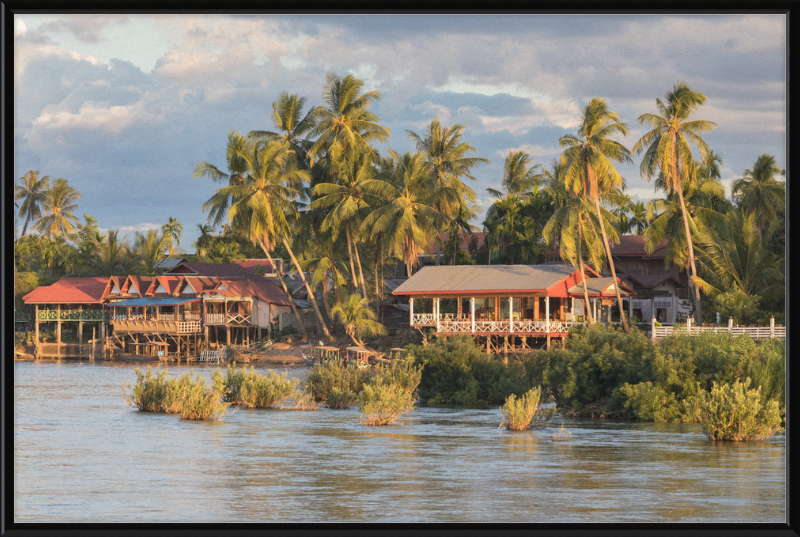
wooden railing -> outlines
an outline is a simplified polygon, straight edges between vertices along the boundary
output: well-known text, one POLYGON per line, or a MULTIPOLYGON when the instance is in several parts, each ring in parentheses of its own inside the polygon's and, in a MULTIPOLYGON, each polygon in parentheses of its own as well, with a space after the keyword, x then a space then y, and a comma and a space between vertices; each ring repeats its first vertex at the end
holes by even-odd
POLYGON ((436 324, 436 319, 434 313, 415 313, 412 317, 411 321, 411 325, 431 326, 436 324))
POLYGON ((153 320, 149 321, 133 320, 115 320, 112 324, 115 332, 139 332, 162 333, 197 333, 201 331, 201 323, 198 321, 175 321, 153 320))
MULTIPOLYGON (((565 333, 574 323, 566 321, 550 321, 549 325, 543 320, 536 321, 528 320, 516 320, 512 321, 506 320, 491 321, 487 320, 476 320, 474 332, 479 333, 494 333, 498 334, 507 333, 546 333, 549 327, 549 333, 565 333)), ((455 319, 443 317, 439 319, 438 332, 443 333, 472 333, 472 320, 466 319, 453 320, 455 319)), ((419 326, 436 326, 436 319, 434 314, 414 314, 411 324, 419 326)))
POLYGON ((676 328, 672 326, 656 326, 652 328, 652 339, 661 339, 673 334, 679 334, 695 336, 706 332, 736 336, 745 335, 754 339, 786 339, 786 327, 778 326, 773 328, 769 327, 728 327, 724 326, 718 327, 700 327, 692 326, 687 330, 686 326, 680 326, 676 328))
POLYGON ((225 313, 206 313, 205 316, 204 323, 207 325, 225 325, 225 313))
POLYGON ((246 325, 251 324, 251 314, 237 314, 227 313, 227 321, 229 324, 246 325))
POLYGON ((73 310, 47 310, 43 309, 37 311, 36 320, 41 321, 105 321, 109 320, 109 314, 107 310, 95 309, 73 310))
POLYGON ((215 351, 208 351, 204 350, 200 352, 199 361, 202 362, 224 362, 226 358, 226 350, 227 349, 223 348, 215 351))

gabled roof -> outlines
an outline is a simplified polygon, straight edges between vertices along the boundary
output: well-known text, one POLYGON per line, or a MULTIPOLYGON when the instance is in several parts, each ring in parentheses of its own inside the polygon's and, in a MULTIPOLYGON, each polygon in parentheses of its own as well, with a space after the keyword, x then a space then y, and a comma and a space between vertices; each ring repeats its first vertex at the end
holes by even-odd
POLYGON ((168 258, 163 259, 154 265, 155 268, 162 268, 167 269, 172 268, 176 266, 186 260, 183 258, 168 258))
MULTIPOLYGON (((587 278, 586 283, 587 293, 591 296, 616 296, 616 292, 612 289, 608 289, 614 284, 614 277, 604 277, 602 278, 587 278)), ((583 295, 583 284, 581 283, 571 287, 568 292, 572 295, 583 295)), ((620 287, 621 294, 626 296, 633 293, 631 289, 624 282, 620 282, 620 287)))
POLYGON ((101 303, 108 281, 108 277, 91 277, 89 278, 64 278, 49 286, 40 286, 24 296, 23 301, 27 304, 80 304, 101 303))
POLYGON ((254 272, 235 263, 224 264, 220 263, 210 263, 188 262, 184 261, 171 269, 165 271, 165 275, 184 275, 203 276, 225 278, 249 278, 253 277, 254 272))
MULTIPOLYGON (((644 259, 664 259, 666 255, 666 251, 668 242, 668 237, 660 242, 652 253, 647 253, 645 246, 644 237, 640 235, 619 235, 620 243, 610 245, 612 257, 641 257, 644 259)), ((545 257, 555 257, 560 258, 559 246, 557 244, 553 250, 544 254, 545 257)))
POLYGON ((218 295, 230 297, 255 297, 260 300, 278 305, 290 306, 291 304, 286 294, 274 283, 270 280, 264 278, 260 278, 256 280, 221 280, 216 287, 215 291, 218 295))
POLYGON ((156 276, 155 281, 152 285, 147 295, 154 295, 160 284, 162 286, 168 295, 173 295, 183 278, 180 276, 156 276))
POLYGON ((629 279, 639 286, 646 288, 652 288, 661 284, 667 280, 671 280, 679 286, 684 287, 684 286, 672 273, 664 273, 660 274, 645 275, 631 274, 626 275, 623 279, 629 279))
POLYGON ((523 292, 544 291, 571 275, 577 269, 562 263, 557 265, 486 265, 434 266, 424 267, 396 289, 393 294, 445 293, 460 292, 523 292))
POLYGON ((249 270, 255 275, 255 267, 260 266, 264 267, 266 273, 269 274, 274 272, 271 264, 268 259, 247 259, 243 260, 237 260, 237 264, 249 270))

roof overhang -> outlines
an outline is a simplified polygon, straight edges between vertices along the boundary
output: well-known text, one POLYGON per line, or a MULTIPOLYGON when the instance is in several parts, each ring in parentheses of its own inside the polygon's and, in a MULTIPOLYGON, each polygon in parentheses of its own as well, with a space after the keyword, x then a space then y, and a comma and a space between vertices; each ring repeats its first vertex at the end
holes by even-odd
POLYGON ((178 298, 168 297, 165 298, 155 297, 149 298, 141 298, 125 300, 108 304, 112 307, 130 307, 153 306, 171 306, 180 305, 188 303, 200 301, 202 299, 195 297, 178 298))

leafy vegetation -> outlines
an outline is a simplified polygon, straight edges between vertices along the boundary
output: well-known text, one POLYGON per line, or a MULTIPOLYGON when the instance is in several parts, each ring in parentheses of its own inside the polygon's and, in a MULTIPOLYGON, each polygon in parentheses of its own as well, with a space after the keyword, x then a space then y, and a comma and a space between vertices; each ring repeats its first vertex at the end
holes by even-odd
POLYGON ((214 379, 212 386, 206 386, 205 379, 199 375, 194 380, 190 371, 179 377, 168 377, 168 370, 162 370, 154 373, 149 366, 143 374, 140 368, 135 369, 137 380, 133 386, 128 385, 123 381, 123 396, 129 404, 143 411, 173 413, 180 414, 182 418, 195 420, 218 419, 227 414, 230 403, 222 401, 228 391, 221 379, 214 379), (130 397, 126 393, 126 385, 130 392, 130 397))
POLYGON ((287 379, 287 372, 280 375, 270 370, 266 376, 257 372, 254 367, 237 369, 235 362, 228 365, 225 378, 218 370, 211 375, 215 382, 220 382, 225 388, 225 401, 248 408, 271 408, 279 406, 290 398, 296 395, 297 379, 287 379))
POLYGON ((416 399, 414 394, 421 378, 421 369, 408 362, 394 363, 389 367, 377 368, 373 376, 363 386, 359 398, 359 408, 364 415, 361 420, 362 425, 380 426, 391 424, 400 416, 412 410, 416 399))

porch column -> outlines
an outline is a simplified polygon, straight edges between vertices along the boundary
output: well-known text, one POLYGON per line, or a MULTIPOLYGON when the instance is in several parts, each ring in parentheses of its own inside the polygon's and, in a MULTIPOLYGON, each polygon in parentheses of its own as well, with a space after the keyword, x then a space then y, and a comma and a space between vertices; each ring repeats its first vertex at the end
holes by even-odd
POLYGON ((471 332, 474 333, 475 331, 475 299, 470 297, 471 322, 471 332))
POLYGON ((83 341, 83 322, 81 319, 78 324, 78 333, 79 345, 82 345, 83 341))
POLYGON ((56 328, 57 336, 57 353, 60 357, 61 335, 61 330, 60 303, 57 306, 57 330, 56 328))
MULTIPOLYGON (((550 334, 549 333, 550 329, 549 316, 550 309, 549 308, 549 297, 545 297, 545 325, 546 333, 550 334)), ((548 336, 548 345, 549 343, 549 334, 548 336)), ((548 346, 548 351, 549 349, 549 344, 548 346)))
POLYGON ((575 306, 575 300, 573 296, 571 299, 571 310, 570 308, 571 316, 571 324, 574 325, 575 323, 575 309, 574 304, 575 306))
MULTIPOLYGON (((629 307, 629 322, 632 322, 633 316, 632 317, 633 309, 632 304, 633 300, 632 296, 630 296, 628 297, 629 307)), ((673 308, 673 313, 674 311, 674 306, 673 308)))
POLYGON ((674 292, 673 291, 672 300, 672 324, 674 325, 676 321, 677 308, 676 299, 674 292))
POLYGON ((509 332, 513 334, 513 297, 509 297, 509 332))
POLYGON ((38 304, 35 304, 34 320, 35 328, 35 348, 38 348, 39 342, 39 327, 38 308, 38 304))
POLYGON ((409 315, 410 313, 409 322, 410 326, 413 326, 414 322, 413 323, 414 305, 414 299, 410 297, 409 302, 409 315))
POLYGON ((612 305, 608 305, 607 308, 607 321, 610 325, 612 321, 611 315, 612 305))
POLYGON ((440 328, 440 318, 439 313, 440 303, 440 299, 435 297, 434 302, 435 319, 436 323, 436 331, 439 332, 440 328))
POLYGON ((534 303, 533 312, 533 320, 535 321, 539 321, 540 314, 539 303, 540 301, 538 296, 533 298, 534 303))
POLYGON ((205 350, 208 351, 209 349, 209 326, 207 325, 204 327, 205 331, 205 350))

